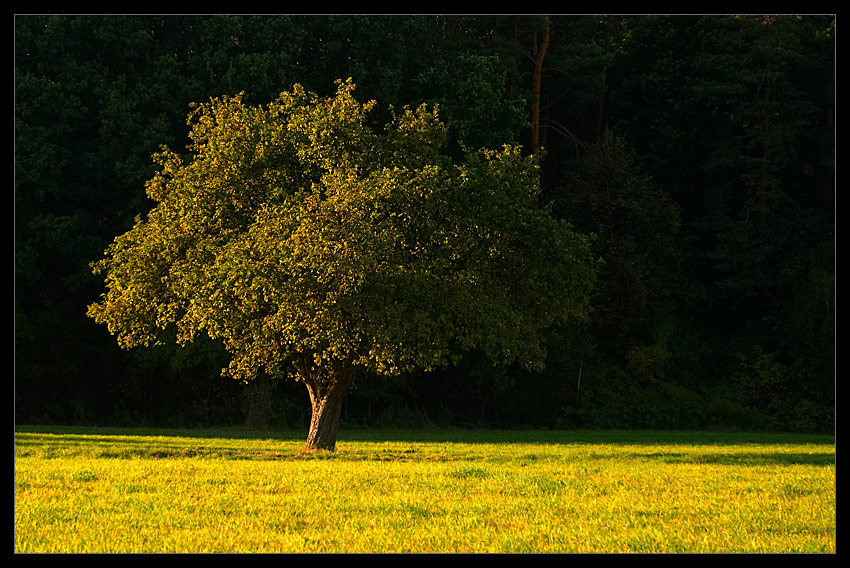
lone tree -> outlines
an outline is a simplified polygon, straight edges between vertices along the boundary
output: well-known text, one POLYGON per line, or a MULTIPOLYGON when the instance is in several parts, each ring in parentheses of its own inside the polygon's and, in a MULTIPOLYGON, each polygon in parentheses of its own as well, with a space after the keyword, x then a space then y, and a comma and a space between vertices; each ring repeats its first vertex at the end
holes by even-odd
POLYGON ((191 161, 186 162, 166 148, 153 158, 162 168, 146 185, 148 196, 158 204, 128 232, 116 238, 93 270, 104 273, 107 292, 87 311, 97 322, 106 324, 123 348, 159 343, 167 334, 183 345, 201 332, 222 341, 233 358, 224 373, 247 382, 262 368, 276 376, 289 376, 306 384, 313 408, 306 449, 335 449, 342 400, 359 367, 380 375, 448 365, 462 350, 481 349, 495 361, 539 369, 545 360, 545 328, 584 318, 596 271, 586 239, 536 206, 538 176, 535 162, 515 148, 472 153, 458 165, 441 153, 446 130, 434 111, 403 109, 382 132, 372 128, 365 118, 375 103, 358 104, 351 79, 340 83, 336 95, 323 100, 297 85, 266 106, 247 106, 239 95, 196 106, 189 116, 191 161))

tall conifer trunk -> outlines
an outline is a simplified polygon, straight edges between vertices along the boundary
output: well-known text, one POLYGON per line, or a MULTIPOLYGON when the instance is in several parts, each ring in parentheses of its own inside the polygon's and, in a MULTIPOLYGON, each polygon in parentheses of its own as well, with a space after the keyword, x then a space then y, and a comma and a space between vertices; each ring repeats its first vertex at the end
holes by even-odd
POLYGON ((531 126, 532 148, 532 152, 534 156, 539 158, 540 150, 540 116, 541 84, 543 69, 543 64, 549 41, 549 20, 548 15, 545 18, 545 27, 543 31, 541 44, 538 48, 535 32, 535 64, 534 68, 532 89, 534 97, 532 105, 532 122, 531 126))

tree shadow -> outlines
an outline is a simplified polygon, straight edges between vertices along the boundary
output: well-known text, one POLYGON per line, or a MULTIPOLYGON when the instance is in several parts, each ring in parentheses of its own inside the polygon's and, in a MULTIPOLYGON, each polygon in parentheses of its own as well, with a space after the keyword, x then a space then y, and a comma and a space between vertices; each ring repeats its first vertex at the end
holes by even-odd
MULTIPOLYGON (((834 436, 820 435, 687 431, 537 431, 457 430, 343 430, 339 436, 340 452, 308 457, 356 460, 421 460, 422 452, 434 455, 434 449, 394 448, 394 444, 462 445, 474 448, 486 445, 516 445, 527 455, 531 446, 539 446, 542 455, 561 446, 587 446, 596 448, 584 455, 581 459, 602 460, 612 459, 651 460, 667 463, 750 466, 781 465, 808 465, 829 466, 835 464, 834 436), (782 452, 782 447, 791 445, 815 446, 811 452, 794 451, 782 452), (375 445, 374 450, 359 448, 353 451, 344 448, 347 443, 375 445), (629 448, 620 454, 595 449, 617 446, 629 448), (701 446, 730 448, 726 451, 699 450, 701 446), (695 451, 682 451, 682 446, 693 447, 695 451)), ((132 428, 46 427, 16 427, 15 445, 18 456, 33 452, 50 457, 60 457, 77 453, 105 457, 148 457, 156 459, 172 457, 216 457, 224 459, 290 459, 297 457, 307 432, 293 431, 249 431, 244 429, 168 430, 132 428), (265 441, 269 444, 242 446, 243 441, 265 441)), ((467 460, 481 457, 476 449, 472 454, 459 453, 451 459, 467 460)), ((454 452, 438 452, 447 458, 454 452)), ((505 458, 505 454, 500 450, 497 459, 505 458)), ((522 457, 517 453, 509 459, 522 457)))
POLYGON ((691 453, 679 452, 671 453, 657 452, 657 453, 634 455, 633 459, 657 460, 665 463, 684 464, 732 465, 736 466, 795 465, 811 465, 826 466, 835 464, 835 452, 820 452, 808 453, 794 452, 790 453, 774 452, 762 453, 758 452, 710 453, 691 453))

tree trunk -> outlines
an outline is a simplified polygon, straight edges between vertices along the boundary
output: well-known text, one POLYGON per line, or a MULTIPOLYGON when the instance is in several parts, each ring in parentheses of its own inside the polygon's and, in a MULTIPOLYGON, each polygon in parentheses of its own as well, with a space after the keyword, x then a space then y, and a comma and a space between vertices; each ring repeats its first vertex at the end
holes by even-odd
MULTIPOLYGON (((601 81, 602 88, 598 100, 596 134, 597 141, 601 140, 605 101, 608 65, 606 63, 602 68, 601 81)), ((606 15, 606 32, 603 47, 606 53, 611 53, 613 41, 612 32, 612 27, 613 19, 611 15, 606 15)))
POLYGON ((535 32, 535 61, 532 90, 534 97, 532 105, 531 129, 532 147, 532 152, 534 156, 539 158, 540 150, 540 114, 541 82, 543 70, 543 64, 549 41, 549 21, 548 16, 545 16, 545 27, 541 44, 538 48, 535 32))
POLYGON ((342 403, 348 389, 352 384, 354 376, 354 366, 350 360, 341 363, 328 370, 329 375, 324 375, 319 378, 313 373, 301 371, 301 373, 308 390, 311 402, 312 410, 311 422, 305 447, 305 451, 323 450, 334 451, 338 432, 342 403))
POLYGON ((766 79, 765 94, 764 98, 765 102, 765 109, 763 117, 763 129, 762 136, 763 140, 762 157, 762 186, 761 191, 766 194, 768 183, 768 177, 770 154, 770 140, 771 132, 770 111, 772 104, 772 92, 771 61, 769 56, 765 73, 766 79))

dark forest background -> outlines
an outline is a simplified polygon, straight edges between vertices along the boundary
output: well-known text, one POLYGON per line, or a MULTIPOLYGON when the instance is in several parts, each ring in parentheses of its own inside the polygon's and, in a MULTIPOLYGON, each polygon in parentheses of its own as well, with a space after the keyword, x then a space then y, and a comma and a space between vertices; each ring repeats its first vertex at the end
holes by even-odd
POLYGON ((390 106, 436 103, 453 136, 449 151, 519 142, 530 153, 541 147, 542 200, 580 232, 594 235, 593 252, 605 261, 592 302, 595 311, 587 327, 552 330, 547 368, 539 374, 493 365, 472 351, 451 369, 387 378, 360 375, 343 408, 343 427, 631 428, 732 429, 833 432, 835 400, 835 17, 828 16, 15 16, 15 38, 15 338, 15 423, 190 427, 244 424, 254 428, 302 428, 310 421, 305 387, 262 376, 246 385, 219 375, 229 356, 211 340, 122 352, 106 330, 86 317, 86 309, 105 289, 88 265, 153 205, 143 191, 155 168, 150 156, 164 144, 177 151, 186 148, 188 104, 244 90, 250 103, 264 104, 296 82, 323 96, 335 93, 335 79, 354 78, 358 100, 377 99, 378 116, 390 106))

